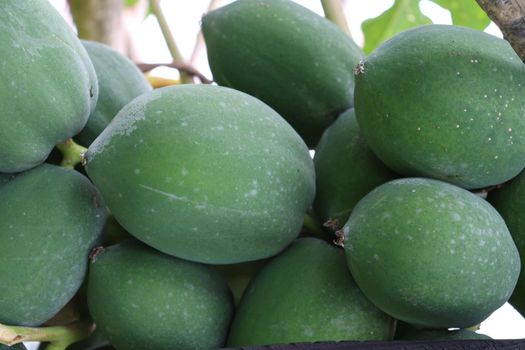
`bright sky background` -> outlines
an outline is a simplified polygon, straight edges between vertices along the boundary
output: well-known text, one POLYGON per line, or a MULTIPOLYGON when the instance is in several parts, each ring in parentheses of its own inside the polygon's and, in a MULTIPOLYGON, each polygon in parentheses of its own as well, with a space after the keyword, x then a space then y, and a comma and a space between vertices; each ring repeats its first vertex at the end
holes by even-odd
MULTIPOLYGON (((162 6, 182 55, 188 59, 192 54, 200 24, 200 18, 206 11, 209 0, 194 0, 190 1, 178 0, 163 0, 162 6)), ((155 18, 150 16, 141 23, 134 24, 133 33, 143 62, 154 63, 167 62, 171 61, 171 57, 166 46, 155 18)), ((509 304, 505 304, 481 325, 480 332, 497 339, 512 339, 525 338, 525 319, 514 310, 509 304)), ((363 35, 360 28, 362 22, 366 19, 377 16, 393 5, 394 0, 347 0, 345 11, 352 35, 357 44, 363 46, 363 35)), ((435 23, 446 24, 452 24, 450 13, 432 2, 427 0, 423 0, 420 5, 421 11, 435 23)), ((319 0, 295 0, 300 4, 320 14, 324 13, 319 0)), ((195 63, 196 68, 210 78, 211 73, 208 67, 204 50, 195 63)), ((50 0, 67 18, 65 0, 50 0)), ((502 37, 501 33, 495 25, 491 24, 486 31, 497 36, 502 37)), ((225 4, 233 1, 223 0, 225 4)))

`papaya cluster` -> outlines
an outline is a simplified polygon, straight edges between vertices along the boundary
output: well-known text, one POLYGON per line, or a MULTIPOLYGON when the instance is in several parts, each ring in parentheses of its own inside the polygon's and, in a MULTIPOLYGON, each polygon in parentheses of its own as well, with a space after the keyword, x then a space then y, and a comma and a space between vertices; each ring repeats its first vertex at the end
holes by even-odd
POLYGON ((201 23, 215 84, 174 86, 152 90, 136 65, 105 45, 79 40, 46 0, 4 1, 0 6, 0 278, 8 283, 0 283, 0 323, 19 326, 39 326, 59 317, 69 301, 81 306, 80 318, 92 320, 97 328, 91 337, 67 349, 203 349, 317 341, 417 339, 486 339, 471 330, 508 300, 520 311, 525 311, 524 281, 520 274, 520 257, 525 250, 523 209, 525 185, 521 172, 525 166, 525 67, 505 41, 468 28, 432 25, 406 31, 388 41, 366 57, 350 38, 329 21, 288 0, 241 0, 204 15, 201 23), (76 170, 57 166, 54 147, 73 140, 88 148, 76 170))

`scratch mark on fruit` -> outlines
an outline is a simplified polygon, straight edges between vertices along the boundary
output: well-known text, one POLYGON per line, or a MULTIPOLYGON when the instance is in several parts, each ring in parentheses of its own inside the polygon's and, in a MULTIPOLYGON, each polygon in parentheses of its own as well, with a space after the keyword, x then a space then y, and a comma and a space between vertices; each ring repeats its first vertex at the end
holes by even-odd
POLYGON ((219 206, 212 205, 208 203, 203 203, 199 201, 189 199, 186 197, 182 197, 175 194, 163 191, 143 184, 139 184, 139 187, 143 188, 147 190, 161 195, 166 197, 170 199, 193 204, 197 206, 204 206, 211 209, 216 211, 223 212, 233 213, 250 216, 265 216, 265 214, 260 212, 249 210, 244 210, 219 206))
POLYGON ((139 185, 139 186, 145 189, 155 193, 160 194, 174 200, 186 201, 190 201, 191 202, 187 197, 182 197, 178 196, 175 194, 163 191, 160 190, 146 185, 140 184, 139 185))

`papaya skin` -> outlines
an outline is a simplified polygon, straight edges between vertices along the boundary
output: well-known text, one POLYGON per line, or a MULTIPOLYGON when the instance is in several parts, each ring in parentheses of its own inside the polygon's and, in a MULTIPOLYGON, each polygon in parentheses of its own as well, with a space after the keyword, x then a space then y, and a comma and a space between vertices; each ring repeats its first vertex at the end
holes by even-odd
POLYGON ((80 40, 86 50, 94 66, 96 72, 99 85, 99 98, 97 102, 96 107, 91 114, 87 123, 80 133, 75 137, 82 145, 89 146, 94 140, 105 128, 118 112, 124 106, 136 97, 151 90, 151 86, 136 65, 130 60, 115 50, 108 46, 97 42, 85 40, 80 40))
POLYGON ((508 300, 516 284, 520 270, 520 261, 517 249, 503 219, 489 203, 475 194, 445 182, 421 178, 405 178, 388 182, 376 188, 358 203, 343 229, 345 250, 350 271, 363 292, 374 304, 395 318, 421 328, 466 328, 480 323, 508 300))
POLYGON ((384 163, 398 173, 408 176, 422 176, 446 181, 467 189, 474 189, 500 184, 517 175, 525 165, 525 66, 506 41, 476 30, 456 26, 428 25, 409 30, 399 34, 383 44, 360 63, 356 69, 355 109, 358 122, 364 137, 373 151, 384 163))
POLYGON ((88 286, 88 303, 91 314, 101 333, 118 350, 216 349, 223 347, 234 308, 231 292, 221 275, 212 266, 187 261, 166 255, 133 239, 105 249, 91 260, 88 286))
POLYGON ((39 326, 56 314, 75 295, 86 275, 88 262, 88 255, 92 248, 97 245, 103 228, 106 212, 104 204, 99 192, 86 177, 75 171, 48 164, 44 164, 20 174, 0 188, 0 262, 1 266, 0 279, 10 282, 0 284, 0 323, 12 325, 39 326))
POLYGON ((93 66, 86 52, 78 39, 61 16, 48 1, 29 0, 25 1, 7 0, 2 2, 2 10, 0 14, 0 46, 2 50, 0 56, 0 172, 15 173, 32 168, 44 161, 55 145, 61 143, 77 134, 85 125, 91 112, 95 107, 98 97, 98 82, 93 66))
POLYGON ((317 238, 308 237, 297 239, 283 252, 269 261, 251 281, 242 298, 231 327, 227 346, 234 347, 321 341, 360 340, 392 340, 395 321, 372 304, 360 291, 345 265, 345 258, 343 250, 317 238))
POLYGON ((371 150, 362 136, 357 123, 354 110, 350 109, 339 116, 337 120, 326 129, 317 146, 314 158, 314 163, 316 171, 316 196, 313 206, 317 215, 323 224, 332 223, 334 231, 339 230, 346 222, 353 208, 361 198, 377 186, 399 176, 380 161, 371 150))
POLYGON ((99 137, 93 142, 86 154, 86 172, 103 194, 111 212, 119 223, 133 236, 161 251, 188 260, 216 264, 227 264, 261 259, 277 254, 299 235, 302 225, 304 214, 311 204, 315 190, 315 175, 312 160, 304 143, 299 136, 277 113, 255 98, 233 89, 207 85, 184 85, 158 89, 139 97, 123 108, 99 137))
POLYGON ((220 8, 205 15, 202 20, 202 30, 207 49, 209 63, 214 79, 219 85, 231 87, 256 97, 269 105, 285 118, 296 130, 310 147, 314 148, 323 131, 340 113, 353 106, 354 79, 352 73, 352 69, 364 55, 355 43, 330 21, 291 1, 281 0, 249 0, 236 2, 220 8))
MULTIPOLYGON (((498 211, 504 219, 507 225, 519 252, 521 261, 525 261, 525 218, 522 216, 525 209, 523 199, 525 195, 525 172, 522 172, 515 178, 498 189, 493 190, 489 192, 487 199, 498 211)), ((525 315, 525 271, 522 269, 515 289, 509 301, 512 306, 523 315, 525 315)))

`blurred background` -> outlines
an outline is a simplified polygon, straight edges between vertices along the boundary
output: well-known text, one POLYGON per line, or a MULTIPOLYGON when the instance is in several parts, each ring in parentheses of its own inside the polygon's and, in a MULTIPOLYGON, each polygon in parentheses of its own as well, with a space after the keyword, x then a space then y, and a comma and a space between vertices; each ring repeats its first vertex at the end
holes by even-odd
MULTIPOLYGON (((169 63, 174 61, 197 70, 211 81, 212 77, 207 61, 205 46, 200 35, 200 20, 203 14, 210 10, 232 2, 231 0, 194 0, 190 1, 176 0, 153 1, 139 0, 50 0, 81 38, 103 42, 111 46, 132 59, 135 63, 169 63), (178 57, 174 58, 166 43, 165 34, 167 30, 172 34, 178 50, 178 57), (164 16, 167 22, 165 26, 159 26, 159 13, 164 16)), ((367 54, 380 44, 397 33, 414 26, 432 23, 462 25, 485 31, 502 38, 501 32, 489 19, 473 0, 341 0, 342 8, 348 24, 348 31, 354 40, 367 54)), ((481 325, 480 332, 497 339, 525 338, 525 319, 507 303, 481 325)), ((159 67, 147 74, 154 87, 179 83, 179 71, 173 68, 159 67)), ((324 16, 323 8, 319 0, 295 0, 300 4, 319 14, 324 16)))

